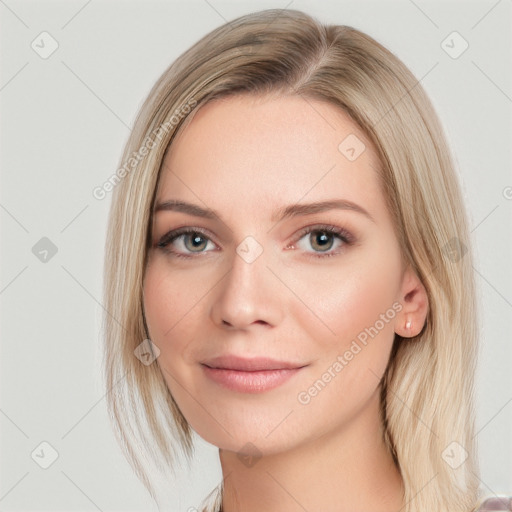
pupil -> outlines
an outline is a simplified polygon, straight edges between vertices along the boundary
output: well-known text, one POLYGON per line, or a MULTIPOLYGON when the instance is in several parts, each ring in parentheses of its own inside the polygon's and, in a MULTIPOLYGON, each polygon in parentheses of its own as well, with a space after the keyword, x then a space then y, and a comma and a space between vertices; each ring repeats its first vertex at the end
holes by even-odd
POLYGON ((329 250, 332 245, 332 239, 331 239, 329 244, 329 239, 333 236, 329 234, 321 231, 314 237, 313 241, 314 240, 313 246, 317 245, 322 251, 329 250))
POLYGON ((190 249, 190 248, 194 249, 203 248, 205 241, 201 235, 191 235, 185 240, 191 240, 191 247, 187 247, 190 249))

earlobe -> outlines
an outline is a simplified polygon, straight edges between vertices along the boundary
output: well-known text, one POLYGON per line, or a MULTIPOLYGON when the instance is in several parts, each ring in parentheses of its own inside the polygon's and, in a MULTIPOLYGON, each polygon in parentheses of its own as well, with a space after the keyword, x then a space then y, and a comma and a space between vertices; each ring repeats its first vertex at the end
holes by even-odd
POLYGON ((402 281, 401 294, 399 300, 402 305, 402 309, 396 319, 395 332, 402 337, 407 338, 411 338, 418 335, 424 327, 428 312, 429 306, 428 294, 423 284, 412 268, 409 266, 405 273, 402 281))

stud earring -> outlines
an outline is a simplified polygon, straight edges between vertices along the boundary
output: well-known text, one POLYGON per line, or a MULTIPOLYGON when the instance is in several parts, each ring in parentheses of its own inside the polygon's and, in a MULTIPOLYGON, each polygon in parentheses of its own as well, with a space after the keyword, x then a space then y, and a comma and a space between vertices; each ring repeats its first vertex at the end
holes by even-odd
POLYGON ((405 327, 406 329, 410 329, 412 324, 411 321, 407 321, 405 327))

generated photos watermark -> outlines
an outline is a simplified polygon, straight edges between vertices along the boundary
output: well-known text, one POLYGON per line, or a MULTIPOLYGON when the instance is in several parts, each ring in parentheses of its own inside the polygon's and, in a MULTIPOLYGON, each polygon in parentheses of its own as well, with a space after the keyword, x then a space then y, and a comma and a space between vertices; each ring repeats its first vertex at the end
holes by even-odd
POLYGON ((403 307, 401 303, 395 302, 385 313, 381 313, 373 325, 362 330, 351 343, 349 348, 342 354, 338 355, 336 359, 313 384, 309 388, 298 393, 297 398, 299 403, 303 405, 309 404, 313 398, 317 396, 362 350, 368 344, 369 338, 373 339, 385 326, 390 320, 394 319, 397 313, 401 311, 403 307))

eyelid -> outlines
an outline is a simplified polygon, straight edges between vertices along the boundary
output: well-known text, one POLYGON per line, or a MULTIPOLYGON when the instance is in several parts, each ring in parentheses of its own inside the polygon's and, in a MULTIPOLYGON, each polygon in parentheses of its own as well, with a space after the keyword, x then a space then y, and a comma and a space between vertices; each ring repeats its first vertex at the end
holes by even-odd
POLYGON ((355 238, 347 229, 333 225, 329 224, 321 224, 313 224, 300 229, 298 235, 294 238, 295 242, 299 240, 305 235, 310 233, 314 231, 326 231, 335 235, 338 235, 340 238, 345 239, 345 243, 355 243, 355 238))
POLYGON ((331 256, 335 256, 343 252, 347 247, 356 244, 356 238, 346 229, 342 227, 329 224, 313 224, 300 229, 298 235, 294 236, 294 241, 287 245, 286 249, 295 249, 295 244, 305 236, 313 232, 319 231, 320 232, 324 231, 337 238, 342 242, 341 246, 334 250, 330 249, 324 252, 320 251, 304 251, 307 257, 320 258, 326 258, 331 256))

